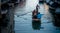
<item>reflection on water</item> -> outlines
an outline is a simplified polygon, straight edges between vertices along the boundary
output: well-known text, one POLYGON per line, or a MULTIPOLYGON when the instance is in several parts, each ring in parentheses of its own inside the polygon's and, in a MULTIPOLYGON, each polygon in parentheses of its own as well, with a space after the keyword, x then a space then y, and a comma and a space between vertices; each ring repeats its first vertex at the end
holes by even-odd
POLYGON ((32 28, 35 30, 40 30, 41 25, 41 21, 32 21, 32 28))

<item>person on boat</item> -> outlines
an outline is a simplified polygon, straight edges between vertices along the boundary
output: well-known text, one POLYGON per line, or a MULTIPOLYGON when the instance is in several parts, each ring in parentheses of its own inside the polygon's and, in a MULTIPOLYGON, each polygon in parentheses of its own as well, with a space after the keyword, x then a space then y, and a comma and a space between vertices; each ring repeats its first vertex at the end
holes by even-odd
POLYGON ((32 17, 33 19, 37 19, 37 13, 35 9, 32 13, 32 17))
POLYGON ((35 10, 33 10, 32 15, 33 16, 35 12, 35 10))

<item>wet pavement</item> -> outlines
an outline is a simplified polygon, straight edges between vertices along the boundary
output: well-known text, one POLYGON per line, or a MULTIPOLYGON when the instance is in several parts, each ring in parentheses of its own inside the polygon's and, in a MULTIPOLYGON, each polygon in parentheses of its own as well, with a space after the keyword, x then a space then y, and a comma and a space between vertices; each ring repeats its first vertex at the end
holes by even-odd
POLYGON ((42 14, 41 19, 41 23, 40 24, 38 23, 34 23, 36 22, 32 23, 32 12, 36 7, 37 3, 38 5, 38 0, 27 0, 25 3, 24 1, 22 5, 20 4, 16 7, 15 11, 15 15, 13 16, 15 16, 14 21, 15 19, 15 33, 60 33, 60 31, 57 27, 53 26, 52 19, 53 19, 51 15, 48 10, 49 7, 44 3, 45 4, 39 4, 40 8, 39 7, 39 12, 42 14), (36 28, 38 29, 33 29, 36 28))

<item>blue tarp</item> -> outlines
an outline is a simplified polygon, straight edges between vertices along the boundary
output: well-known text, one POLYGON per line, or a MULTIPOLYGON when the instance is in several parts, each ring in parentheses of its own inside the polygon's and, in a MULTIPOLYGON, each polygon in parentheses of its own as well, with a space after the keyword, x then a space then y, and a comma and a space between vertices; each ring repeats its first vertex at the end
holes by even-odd
POLYGON ((38 14, 37 17, 38 19, 42 19, 41 18, 43 14, 38 14))

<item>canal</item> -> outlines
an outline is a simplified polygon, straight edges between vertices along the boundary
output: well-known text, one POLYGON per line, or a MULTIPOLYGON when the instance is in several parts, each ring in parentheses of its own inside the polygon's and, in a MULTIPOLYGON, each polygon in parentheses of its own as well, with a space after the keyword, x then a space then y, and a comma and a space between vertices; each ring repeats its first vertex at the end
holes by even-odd
POLYGON ((48 8, 50 8, 45 3, 40 3, 40 4, 38 3, 38 0, 26 0, 25 2, 22 2, 15 8, 14 20, 15 20, 15 33, 60 33, 60 30, 57 27, 53 26, 53 23, 52 23, 53 21, 52 20, 53 20, 53 18, 52 15, 49 13, 48 8), (41 24, 38 23, 37 24, 36 23, 32 23, 32 12, 33 10, 36 9, 36 6, 37 4, 39 5, 39 11, 41 13, 41 24), (37 28, 36 30, 35 28, 37 28), (36 25, 35 24, 36 24, 36 25), (37 26, 36 26, 37 25, 37 26))

